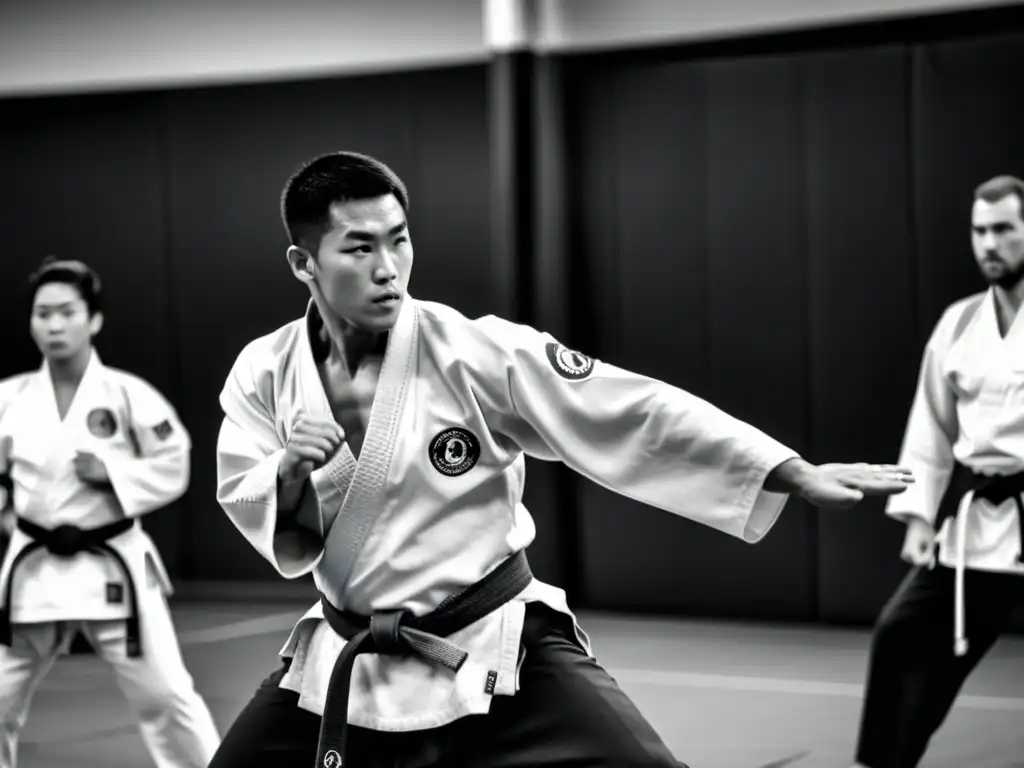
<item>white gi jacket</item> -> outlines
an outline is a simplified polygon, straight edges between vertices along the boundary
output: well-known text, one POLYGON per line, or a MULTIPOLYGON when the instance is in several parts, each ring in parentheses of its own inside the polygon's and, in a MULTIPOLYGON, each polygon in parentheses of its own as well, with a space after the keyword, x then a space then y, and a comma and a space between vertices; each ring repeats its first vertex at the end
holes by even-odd
MULTIPOLYGON (((898 463, 912 470, 917 481, 887 502, 886 514, 901 519, 914 515, 933 524, 957 461, 976 473, 1005 475, 1024 471, 1024 314, 1020 312, 1004 338, 1000 335, 994 291, 990 290, 958 301, 945 310, 927 342, 898 463)), ((1016 504, 1012 498, 996 505, 968 494, 962 499, 956 520, 947 519, 938 533, 939 562, 958 570, 955 617, 958 650, 963 650, 963 568, 1024 574, 1024 567, 1016 561, 1020 550, 1020 524, 1016 504)))
MULTIPOLYGON (((248 344, 237 358, 220 397, 225 416, 218 442, 218 500, 240 533, 287 579, 313 572, 317 586, 336 607, 363 614, 402 607, 422 616, 450 595, 478 581, 511 554, 528 546, 535 536, 535 524, 522 503, 525 455, 564 463, 603 487, 755 543, 773 524, 788 497, 762 490, 770 470, 797 454, 755 429, 681 390, 568 350, 547 334, 493 317, 470 320, 447 306, 407 299, 389 339, 360 459, 344 445, 326 466, 312 473, 298 516, 312 534, 304 543, 293 536, 275 536, 277 468, 299 409, 311 417, 332 418, 308 339, 312 302, 306 316, 248 344)), ((515 694, 520 638, 526 601, 540 601, 571 616, 563 591, 536 580, 514 602, 448 638, 470 654, 457 675, 417 659, 362 655, 355 662, 349 704, 349 723, 379 730, 414 730, 439 726, 465 715, 487 712, 492 695, 515 694), (487 673, 497 673, 490 691, 487 673)), ((330 672, 345 642, 327 626, 318 603, 299 621, 281 652, 294 660, 281 686, 300 693, 300 707, 322 715, 330 672)), ((581 641, 589 651, 589 638, 576 626, 581 641)))
MULTIPOLYGON (((59 418, 53 386, 46 361, 39 370, 0 380, 0 435, 13 438, 11 473, 14 489, 14 508, 17 515, 48 529, 67 524, 93 529, 127 517, 137 517, 171 503, 188 489, 191 440, 171 404, 148 383, 132 374, 104 366, 94 349, 64 422, 59 418), (78 450, 92 452, 104 462, 111 481, 112 492, 90 486, 77 478, 72 461, 78 450)), ((130 613, 128 586, 119 565, 109 557, 86 552, 60 559, 43 549, 24 558, 14 576, 11 622, 123 619, 130 613)), ((139 524, 107 542, 124 557, 140 594, 153 586, 169 596, 172 586, 156 547, 139 524)), ((4 594, 13 558, 32 540, 16 528, 0 572, 0 597, 4 594)), ((139 610, 142 619, 147 601, 142 593, 139 610)))

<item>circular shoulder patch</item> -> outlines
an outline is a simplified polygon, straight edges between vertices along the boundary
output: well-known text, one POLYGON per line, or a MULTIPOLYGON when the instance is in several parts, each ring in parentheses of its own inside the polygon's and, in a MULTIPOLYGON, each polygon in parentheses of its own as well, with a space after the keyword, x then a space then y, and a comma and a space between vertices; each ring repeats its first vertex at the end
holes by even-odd
POLYGON ((480 454, 480 445, 476 437, 470 432, 462 428, 453 427, 444 430, 435 436, 429 445, 429 454, 431 462, 435 469, 442 474, 451 477, 461 475, 469 471, 478 461, 480 454))
POLYGON ((571 380, 581 380, 591 373, 594 363, 593 359, 579 352, 569 349, 563 345, 554 342, 546 344, 546 352, 550 363, 557 373, 564 378, 571 380))
POLYGON ((117 427, 117 422, 114 413, 110 410, 106 408, 98 408, 89 412, 87 419, 87 425, 90 433, 99 438, 107 438, 111 437, 115 434, 117 427))

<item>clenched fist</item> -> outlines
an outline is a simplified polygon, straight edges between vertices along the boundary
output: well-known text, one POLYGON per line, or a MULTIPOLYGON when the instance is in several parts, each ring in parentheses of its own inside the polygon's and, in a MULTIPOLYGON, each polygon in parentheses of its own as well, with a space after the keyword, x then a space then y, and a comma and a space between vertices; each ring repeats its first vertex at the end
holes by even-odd
POLYGON ((316 419, 301 415, 294 425, 278 468, 278 477, 282 486, 294 486, 303 484, 311 472, 327 463, 334 454, 339 449, 344 438, 344 432, 340 426, 332 420, 316 419))
POLYGON ((934 549, 936 534, 932 525, 923 519, 912 517, 907 521, 907 528, 901 555, 902 559, 916 566, 934 566, 934 549))
POLYGON ((109 475, 103 461, 93 453, 86 451, 78 451, 73 460, 74 469, 80 480, 91 485, 102 487, 109 485, 110 481, 109 475))

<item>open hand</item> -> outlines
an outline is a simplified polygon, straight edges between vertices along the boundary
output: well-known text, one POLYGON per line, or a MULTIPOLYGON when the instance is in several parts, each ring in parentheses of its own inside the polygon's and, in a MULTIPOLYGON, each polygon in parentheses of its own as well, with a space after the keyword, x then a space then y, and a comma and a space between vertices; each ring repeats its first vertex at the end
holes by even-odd
POLYGON ((80 480, 87 483, 100 486, 109 484, 110 480, 107 470, 103 462, 93 453, 86 451, 78 451, 75 456, 73 462, 75 471, 80 480))
POLYGON ((865 463, 848 464, 832 463, 808 467, 797 483, 797 494, 816 507, 852 507, 866 497, 882 497, 901 494, 914 480, 910 470, 894 465, 872 465, 865 463))

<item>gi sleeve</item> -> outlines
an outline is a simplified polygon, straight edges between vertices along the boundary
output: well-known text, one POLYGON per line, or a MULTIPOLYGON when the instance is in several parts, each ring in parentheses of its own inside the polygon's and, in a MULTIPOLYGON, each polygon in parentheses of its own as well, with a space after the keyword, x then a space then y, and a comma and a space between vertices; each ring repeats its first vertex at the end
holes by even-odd
POLYGON ((947 311, 934 328, 923 353, 919 374, 901 449, 899 463, 913 472, 916 481, 901 494, 890 497, 886 507, 886 514, 903 522, 915 516, 934 525, 942 498, 949 483, 955 464, 953 449, 959 431, 955 391, 943 373, 942 363, 952 343, 952 313, 947 311))
POLYGON ((123 415, 127 423, 128 437, 135 445, 135 452, 107 450, 96 452, 104 464, 114 493, 126 517, 137 517, 166 506, 181 497, 187 490, 190 479, 190 437, 172 405, 153 387, 143 380, 133 377, 123 382, 121 391, 126 400, 123 415))
MULTIPOLYGON (((15 396, 24 386, 24 381, 28 378, 23 375, 0 380, 0 515, 5 515, 13 511, 8 508, 13 504, 13 484, 11 476, 12 448, 11 438, 4 428, 4 417, 9 409, 15 396)), ((0 541, 6 535, 0 531, 0 541)))
POLYGON ((496 346, 507 394, 497 416, 497 426, 528 455, 547 460, 558 460, 590 480, 614 492, 724 532, 753 544, 763 538, 779 516, 789 496, 764 490, 765 477, 779 464, 799 456, 796 452, 696 396, 668 384, 626 370, 566 348, 548 334, 488 317, 484 325, 496 346))
MULTIPOLYGON (((317 486, 331 485, 324 473, 314 472, 304 488, 298 510, 285 521, 278 514, 277 481, 279 464, 285 452, 285 445, 277 430, 273 413, 268 405, 272 400, 269 377, 258 386, 256 377, 242 355, 233 368, 220 395, 220 402, 224 415, 217 443, 217 500, 233 524, 251 545, 283 578, 294 579, 311 572, 323 555, 324 547, 320 501, 317 486)), ((331 492, 324 486, 322 492, 326 497, 331 492)))

